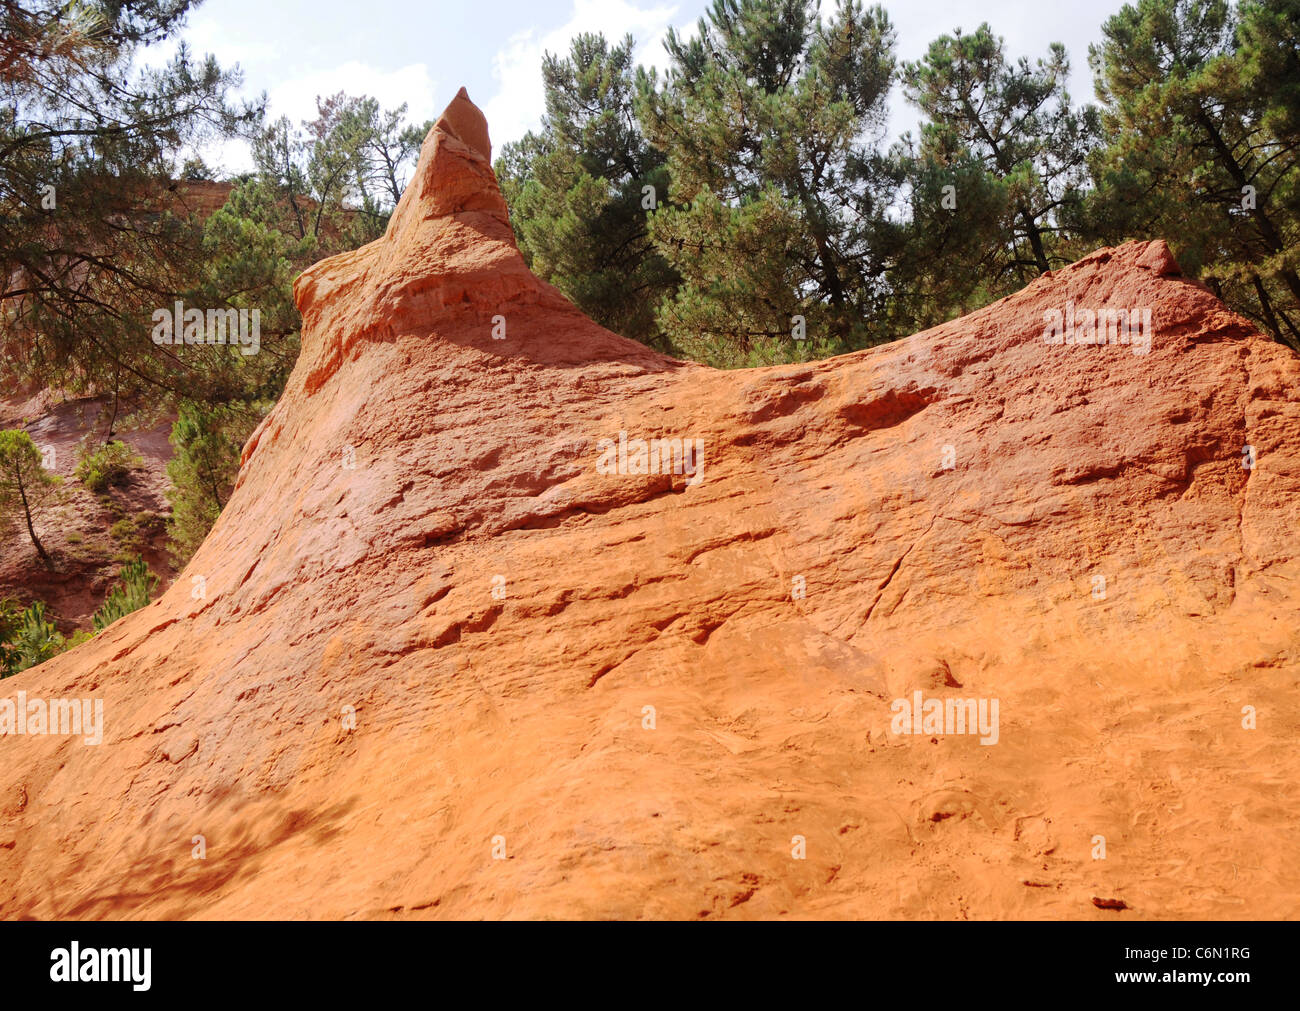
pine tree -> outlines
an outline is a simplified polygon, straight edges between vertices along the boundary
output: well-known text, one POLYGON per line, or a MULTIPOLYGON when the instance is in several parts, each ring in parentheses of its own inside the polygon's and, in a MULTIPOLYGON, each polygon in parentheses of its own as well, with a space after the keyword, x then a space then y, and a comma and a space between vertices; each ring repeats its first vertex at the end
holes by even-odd
POLYGON ((540 133, 530 133, 520 141, 506 145, 497 166, 520 248, 534 273, 559 288, 590 317, 624 336, 665 347, 655 317, 655 306, 676 284, 676 275, 651 244, 647 217, 668 190, 663 154, 644 137, 634 111, 636 79, 631 35, 612 47, 600 34, 576 36, 565 59, 548 53, 542 66, 547 110, 540 133))
POLYGON ((0 642, 0 678, 8 677, 42 663, 63 651, 69 644, 53 623, 47 620, 43 602, 38 600, 33 602, 27 609, 11 617, 6 615, 5 625, 13 625, 4 642, 0 642))
POLYGON ((53 561, 35 531, 34 516, 49 500, 61 480, 45 470, 40 451, 26 431, 20 430, 0 430, 0 521, 23 523, 29 538, 38 555, 47 568, 53 568, 53 561))
POLYGON ((158 580, 149 570, 142 556, 137 556, 134 560, 123 566, 120 572, 120 582, 111 589, 102 605, 92 617, 92 625, 96 634, 103 631, 118 619, 147 605, 158 580))
POLYGON ((222 71, 212 58, 195 59, 182 44, 167 65, 141 68, 142 51, 176 34, 192 0, 138 0, 108 3, 66 3, 61 0, 21 0, 0 5, 0 217, 0 317, 6 321, 7 338, 0 346, 0 367, 64 389, 124 392, 133 389, 171 390, 184 383, 178 361, 148 341, 150 315, 184 291, 201 256, 200 230, 186 216, 173 181, 177 152, 212 135, 235 136, 257 117, 256 106, 230 106, 227 95, 240 83, 238 75, 222 71))
POLYGON ((1300 156, 1300 0, 1248 0, 1239 6, 1238 49, 1234 63, 1246 93, 1247 103, 1258 124, 1247 166, 1255 188, 1255 210, 1264 210, 1278 239, 1274 244, 1263 232, 1264 220, 1252 217, 1252 225, 1260 232, 1267 255, 1237 271, 1238 277, 1247 279, 1265 325, 1279 339, 1300 351, 1300 296, 1295 281, 1300 272, 1300 156))
POLYGON ((895 193, 884 157, 877 149, 887 119, 886 102, 894 74, 894 31, 882 7, 841 0, 827 21, 810 14, 802 0, 715 0, 692 40, 670 32, 666 44, 672 65, 661 88, 655 75, 642 75, 638 108, 652 143, 669 154, 670 196, 651 217, 651 238, 683 279, 679 290, 659 307, 659 322, 674 342, 692 356, 717 365, 743 365, 804 358, 876 343, 887 336, 877 324, 884 312, 882 231, 895 193))
POLYGON ((1090 50, 1108 141, 1095 169, 1100 185, 1090 213, 1098 234, 1110 240, 1136 235, 1168 237, 1185 271, 1201 277, 1235 308, 1258 321, 1278 338, 1300 349, 1300 259, 1295 252, 1300 235, 1300 199, 1297 192, 1300 152, 1294 98, 1297 93, 1297 4, 1292 0, 1246 0, 1239 8, 1240 20, 1225 0, 1141 0, 1106 21, 1102 43, 1090 50))
POLYGON ((229 406, 217 406, 188 400, 182 402, 170 437, 175 453, 165 469, 172 486, 167 493, 173 512, 168 522, 169 547, 174 565, 181 569, 203 541, 231 495, 237 477, 242 446, 256 425, 255 416, 237 413, 229 406))
POLYGON ((1018 288, 1017 278, 1006 269, 1007 253, 1005 238, 1013 229, 1007 184, 987 169, 982 161, 968 152, 944 153, 920 149, 909 134, 896 145, 892 155, 893 173, 900 187, 902 216, 881 234, 888 234, 888 330, 895 338, 908 335, 973 311, 1018 288))
POLYGON ((1052 44, 1047 57, 1031 65, 1026 57, 1012 63, 1005 56, 1003 39, 995 36, 987 23, 968 36, 959 30, 932 42, 923 60, 905 65, 902 72, 907 97, 929 120, 922 126, 921 157, 933 166, 966 166, 968 179, 984 198, 1000 193, 1006 205, 982 207, 978 220, 985 227, 985 247, 997 252, 988 266, 992 289, 1004 293, 1009 284, 1021 285, 1075 257, 1067 242, 1067 222, 1077 212, 1088 184, 1087 159, 1100 128, 1095 108, 1074 109, 1066 88, 1070 62, 1061 43, 1052 44), (990 179, 969 179, 972 158, 990 179))

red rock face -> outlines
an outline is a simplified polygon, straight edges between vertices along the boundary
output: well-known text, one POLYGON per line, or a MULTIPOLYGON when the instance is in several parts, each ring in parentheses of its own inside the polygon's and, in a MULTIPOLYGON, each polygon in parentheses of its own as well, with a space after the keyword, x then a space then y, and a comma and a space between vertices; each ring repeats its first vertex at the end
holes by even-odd
POLYGON ((486 124, 462 92, 427 139, 417 172, 383 240, 312 267, 295 288, 306 326, 302 356, 282 400, 247 446, 238 489, 203 548, 162 598, 77 650, 1 684, 0 697, 103 699, 103 744, 56 736, 0 737, 0 913, 7 917, 1275 917, 1292 914, 1297 887, 1297 533, 1300 517, 1300 365, 1179 271, 1163 242, 1104 249, 975 314, 883 348, 800 366, 726 372, 668 359, 597 327, 523 265, 490 166, 486 124), (1128 344, 1048 343, 1053 311, 1081 337, 1087 310, 1150 310, 1128 344), (977 735, 899 715, 920 691, 925 699, 968 700, 998 724, 977 735))

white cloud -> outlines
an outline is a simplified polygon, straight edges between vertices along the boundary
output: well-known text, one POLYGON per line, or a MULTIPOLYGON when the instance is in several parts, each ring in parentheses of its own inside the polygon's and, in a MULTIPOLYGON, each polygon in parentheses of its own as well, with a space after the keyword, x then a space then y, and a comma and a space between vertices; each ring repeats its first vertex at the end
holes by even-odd
MULTIPOLYGON (((327 97, 342 91, 355 98, 364 95, 377 99, 384 110, 393 109, 405 102, 408 107, 406 118, 408 123, 419 123, 435 118, 441 111, 437 85, 423 62, 389 71, 355 61, 349 61, 333 69, 309 71, 277 82, 268 90, 267 121, 272 122, 286 115, 294 127, 317 116, 316 96, 327 97)), ((253 170, 251 151, 244 141, 228 141, 202 152, 205 159, 231 174, 253 170)))
POLYGON ((193 53, 199 57, 209 53, 216 56, 224 69, 237 63, 243 68, 271 65, 280 60, 279 47, 268 37, 261 33, 255 33, 247 26, 234 19, 222 22, 208 16, 191 19, 183 34, 193 53))
POLYGON ((498 91, 483 105, 496 151, 506 142, 518 139, 529 130, 537 127, 545 110, 541 65, 544 53, 567 54, 571 39, 582 32, 602 32, 611 43, 618 42, 629 31, 638 42, 637 59, 647 65, 664 65, 662 41, 678 10, 677 5, 661 5, 642 8, 626 0, 575 0, 570 18, 563 26, 542 35, 534 28, 513 35, 493 59, 493 75, 500 85, 498 91))
MULTIPOLYGON (((312 44, 313 34, 308 30, 295 50, 296 59, 286 59, 285 47, 268 35, 267 26, 239 16, 236 9, 228 9, 220 19, 210 12, 191 18, 182 34, 195 58, 212 52, 225 70, 238 63, 245 79, 237 97, 251 99, 266 90, 268 122, 286 115, 295 127, 317 115, 316 97, 344 92, 351 96, 369 96, 377 99, 384 110, 407 103, 407 121, 416 123, 435 118, 450 96, 439 94, 439 86, 423 61, 391 69, 354 59, 331 65, 338 56, 312 44)), ((251 150, 244 141, 228 140, 201 148, 203 159, 230 174, 252 170, 251 150)), ((175 54, 177 38, 142 51, 139 63, 143 66, 160 66, 175 54)))
POLYGON ((405 102, 408 106, 407 119, 415 123, 434 118, 439 112, 437 86, 424 62, 413 64, 393 70, 385 70, 355 61, 349 61, 338 67, 312 71, 277 82, 268 92, 268 118, 273 120, 286 115, 296 127, 301 121, 314 119, 317 113, 316 98, 328 96, 343 91, 352 96, 369 96, 378 100, 382 109, 392 109, 405 102))

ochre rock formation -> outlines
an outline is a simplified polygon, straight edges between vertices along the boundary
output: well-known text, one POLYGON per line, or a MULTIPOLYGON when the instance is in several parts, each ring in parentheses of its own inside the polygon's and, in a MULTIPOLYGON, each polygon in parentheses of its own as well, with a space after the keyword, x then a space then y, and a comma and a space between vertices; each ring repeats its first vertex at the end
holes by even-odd
POLYGON ((102 698, 107 731, 98 747, 67 736, 0 737, 0 914, 9 917, 498 917, 1263 918, 1294 915, 1300 876, 1297 668, 1300 364, 1188 279, 1159 241, 1101 250, 976 313, 886 347, 804 365, 725 372, 670 359, 601 329, 525 268, 492 173, 486 123, 462 91, 425 141, 417 173, 381 241, 315 265, 295 286, 305 325, 303 353, 283 398, 246 447, 238 489, 206 542, 167 594, 82 647, 0 685, 0 697, 102 698), (922 697, 998 700, 997 743, 969 734, 894 734, 891 703, 922 697), (1045 313, 1150 308, 1150 347, 1046 343, 1045 313), (638 468, 637 440, 678 438, 699 449, 695 474, 638 468), (621 432, 630 450, 626 474, 617 472, 621 432))

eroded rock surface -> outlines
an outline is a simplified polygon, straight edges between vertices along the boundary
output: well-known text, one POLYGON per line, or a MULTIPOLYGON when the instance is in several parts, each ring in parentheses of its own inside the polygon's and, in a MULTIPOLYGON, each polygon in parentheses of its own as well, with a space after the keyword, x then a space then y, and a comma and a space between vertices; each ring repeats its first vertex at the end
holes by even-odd
POLYGON ((800 366, 725 372, 672 360, 599 328, 524 267, 491 169, 486 124, 462 91, 426 140, 416 175, 381 241, 315 265, 295 286, 305 325, 303 353, 283 398, 247 446, 238 488, 210 537, 166 595, 81 648, 2 684, 0 697, 103 698, 108 729, 99 747, 56 735, 0 738, 0 913, 7 917, 1290 917, 1300 882, 1297 836, 1297 533, 1300 510, 1300 364, 1179 272, 1163 242, 1104 249, 975 314, 883 348, 800 366), (927 696, 999 700, 998 737, 891 733, 891 702, 927 696), (1151 349, 1045 343, 1045 313, 1149 308, 1151 349), (697 473, 637 472, 637 439, 692 439, 697 473), (626 432, 629 474, 616 470, 626 432))

